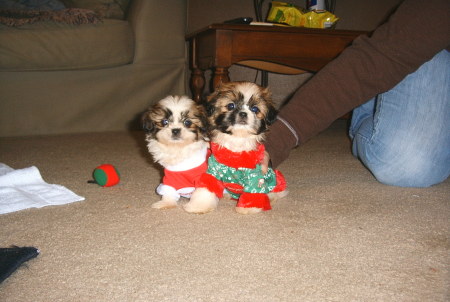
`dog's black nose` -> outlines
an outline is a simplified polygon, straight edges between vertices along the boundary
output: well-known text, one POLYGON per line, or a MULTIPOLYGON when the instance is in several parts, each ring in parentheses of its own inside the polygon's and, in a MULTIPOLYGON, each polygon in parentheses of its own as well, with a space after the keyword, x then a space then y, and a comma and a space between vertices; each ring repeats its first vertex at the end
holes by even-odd
POLYGON ((239 116, 242 118, 246 118, 247 117, 247 113, 245 112, 239 112, 239 116))
POLYGON ((177 136, 180 135, 181 129, 179 128, 176 128, 172 129, 172 134, 173 136, 177 136))

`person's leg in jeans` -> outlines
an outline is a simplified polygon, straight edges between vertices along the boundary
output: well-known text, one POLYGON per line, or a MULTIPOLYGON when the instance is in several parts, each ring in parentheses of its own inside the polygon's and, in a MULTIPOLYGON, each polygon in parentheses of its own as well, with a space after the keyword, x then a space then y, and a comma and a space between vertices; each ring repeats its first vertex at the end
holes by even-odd
POLYGON ((423 65, 415 72, 409 75, 393 89, 378 96, 354 110, 350 130, 350 136, 353 141, 352 151, 381 183, 398 186, 409 187, 427 187, 444 181, 450 175, 450 53, 444 50, 436 55, 433 59, 423 65))

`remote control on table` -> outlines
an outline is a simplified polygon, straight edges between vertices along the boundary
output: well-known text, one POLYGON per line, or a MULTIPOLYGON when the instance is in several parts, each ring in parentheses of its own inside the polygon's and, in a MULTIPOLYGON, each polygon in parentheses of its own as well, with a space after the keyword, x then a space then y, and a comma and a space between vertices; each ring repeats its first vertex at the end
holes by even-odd
POLYGON ((253 18, 249 17, 242 17, 234 19, 225 21, 224 23, 229 24, 250 24, 253 20, 253 18))

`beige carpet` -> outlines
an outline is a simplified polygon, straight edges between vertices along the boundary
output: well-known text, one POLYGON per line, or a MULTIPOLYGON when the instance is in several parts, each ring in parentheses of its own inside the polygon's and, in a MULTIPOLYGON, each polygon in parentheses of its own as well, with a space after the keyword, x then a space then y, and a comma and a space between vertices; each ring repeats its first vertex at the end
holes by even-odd
POLYGON ((161 211, 151 209, 150 204, 158 199, 154 192, 160 177, 159 170, 153 166, 144 146, 142 133, 111 133, 0 139, 0 161, 16 169, 36 165, 47 182, 64 185, 87 200, 68 205, 26 210, 0 216, 0 248, 12 245, 39 247, 41 254, 23 266, 0 285, 0 301, 234 301, 449 301, 450 267, 450 181, 428 189, 410 189, 385 186, 376 182, 371 175, 350 153, 344 123, 339 122, 321 135, 293 152, 289 160, 280 167, 288 180, 290 196, 273 205, 273 210, 255 216, 243 216, 234 212, 232 201, 222 202, 216 212, 203 215, 187 214, 181 208, 161 211), (122 182, 117 187, 105 188, 86 183, 94 167, 103 163, 111 163, 117 166, 122 176, 122 182))

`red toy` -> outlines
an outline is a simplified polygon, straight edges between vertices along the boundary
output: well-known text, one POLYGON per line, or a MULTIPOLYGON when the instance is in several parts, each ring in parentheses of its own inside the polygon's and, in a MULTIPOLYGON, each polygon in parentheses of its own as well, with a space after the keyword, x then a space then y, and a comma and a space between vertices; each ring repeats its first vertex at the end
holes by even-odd
POLYGON ((120 181, 120 176, 119 172, 113 165, 109 164, 103 164, 94 169, 93 174, 94 179, 95 183, 96 183, 103 187, 110 187, 115 185, 119 183, 120 181))

